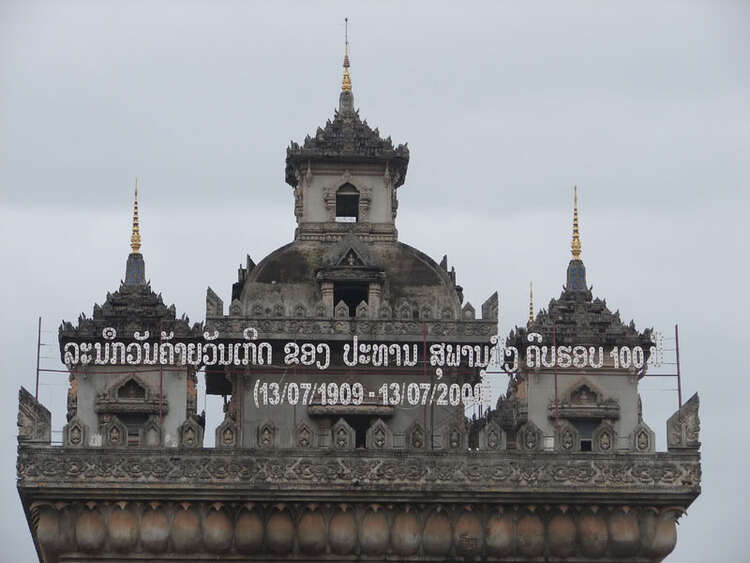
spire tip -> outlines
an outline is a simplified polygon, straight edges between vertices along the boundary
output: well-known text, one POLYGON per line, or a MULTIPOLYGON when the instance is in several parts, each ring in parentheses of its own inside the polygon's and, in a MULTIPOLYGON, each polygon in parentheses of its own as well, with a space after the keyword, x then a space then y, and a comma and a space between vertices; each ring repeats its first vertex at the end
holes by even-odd
POLYGON ((133 211, 133 217, 132 230, 130 242, 132 253, 139 253, 141 245, 141 238, 139 230, 138 203, 138 179, 136 176, 135 183, 133 211))
POLYGON ((533 306, 533 283, 534 282, 530 281, 529 286, 529 316, 527 326, 530 326, 533 322, 534 318, 533 311, 534 311, 533 306))
POLYGON ((350 63, 349 60, 348 27, 348 16, 345 19, 345 55, 343 65, 344 70, 341 89, 342 89, 342 92, 351 92, 352 90, 351 80, 349 72, 350 63))
POLYGON ((581 252, 581 243, 579 231, 578 212, 578 207, 577 186, 574 186, 574 202, 573 225, 573 229, 571 245, 571 252, 574 260, 580 260, 581 252))

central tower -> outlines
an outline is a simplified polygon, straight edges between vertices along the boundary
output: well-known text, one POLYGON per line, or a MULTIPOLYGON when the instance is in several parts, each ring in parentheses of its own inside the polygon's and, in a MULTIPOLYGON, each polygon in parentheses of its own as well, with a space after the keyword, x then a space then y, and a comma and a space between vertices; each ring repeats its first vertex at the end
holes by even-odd
POLYGON ((297 225, 295 240, 335 241, 352 232, 363 240, 384 242, 397 240, 395 221, 398 203, 396 189, 404 183, 409 159, 409 152, 406 144, 394 146, 390 138, 382 139, 377 128, 373 130, 354 108, 354 98, 349 71, 349 47, 347 39, 343 66, 344 70, 338 108, 332 120, 328 120, 323 128, 318 128, 314 136, 306 136, 302 145, 292 142, 287 150, 286 165, 286 181, 294 190, 297 225))

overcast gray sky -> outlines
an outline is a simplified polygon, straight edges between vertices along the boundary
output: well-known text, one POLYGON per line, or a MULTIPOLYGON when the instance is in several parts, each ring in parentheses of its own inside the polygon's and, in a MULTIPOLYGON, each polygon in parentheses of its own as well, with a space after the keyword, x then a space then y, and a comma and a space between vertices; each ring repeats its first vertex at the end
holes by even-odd
MULTIPOLYGON (((343 17, 349 16, 353 90, 362 116, 396 142, 409 142, 411 160, 396 219, 401 239, 438 259, 446 252, 469 301, 478 307, 496 288, 500 292, 502 332, 526 320, 528 280, 534 280, 537 309, 559 294, 568 260, 572 185, 580 186, 583 257, 595 293, 628 320, 669 333, 680 323, 684 397, 701 392, 703 493, 679 524, 677 549, 668 562, 746 561, 748 440, 746 415, 750 386, 743 357, 747 348, 747 275, 750 114, 750 2, 692 1, 611 4, 599 2, 465 3, 411 2, 407 4, 200 2, 0 2, 0 262, 2 266, 2 385, 0 431, 0 538, 7 561, 34 561, 33 548, 15 489, 15 441, 18 386, 33 390, 37 315, 43 315, 44 366, 57 368, 56 330, 62 318, 73 321, 119 285, 127 256, 133 177, 141 177, 141 228, 147 272, 153 287, 194 320, 203 319, 206 287, 210 285, 228 302, 237 267, 248 252, 256 261, 294 236, 293 198, 284 180, 285 147, 324 124, 337 106, 343 50, 343 17)), ((673 380, 655 378, 641 385, 646 418, 665 448, 665 422, 677 406, 673 380)), ((51 373, 42 377, 40 399, 52 409, 54 430, 64 425, 66 377, 51 373)), ((219 418, 219 403, 208 397, 209 426, 219 418)))

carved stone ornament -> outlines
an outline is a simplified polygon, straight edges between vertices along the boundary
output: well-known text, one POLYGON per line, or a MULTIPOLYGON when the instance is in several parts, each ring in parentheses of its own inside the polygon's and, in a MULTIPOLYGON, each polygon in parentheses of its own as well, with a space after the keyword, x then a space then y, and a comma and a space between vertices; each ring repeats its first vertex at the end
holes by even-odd
POLYGON ((355 431, 342 417, 332 426, 332 448, 338 450, 349 450, 355 448, 355 431))
POLYGON ((88 446, 88 426, 82 423, 78 417, 73 417, 63 429, 63 445, 66 447, 74 447, 79 448, 88 446))
POLYGON ((257 447, 268 449, 276 448, 276 426, 270 421, 266 421, 257 427, 257 447))
POLYGON ((682 448, 695 449, 700 447, 699 435, 700 431, 699 406, 699 398, 697 392, 676 412, 667 420, 667 441, 668 449, 678 449, 682 448))
POLYGON ((356 317, 359 318, 368 318, 369 316, 368 304, 364 301, 361 301, 357 307, 356 310, 356 317))
POLYGON ((391 449, 393 446, 393 435, 389 426, 381 419, 377 418, 370 426, 367 431, 366 438, 366 449, 391 449))
POLYGON ((103 392, 97 394, 94 406, 95 413, 102 414, 127 413, 152 414, 165 413, 169 412, 169 403, 165 396, 153 392, 150 388, 137 374, 134 373, 116 378, 103 392))
POLYGON ((640 453, 655 452, 655 434, 647 424, 641 421, 634 429, 630 436, 631 446, 635 451, 640 453))
POLYGON ((146 447, 158 447, 162 446, 162 429, 159 423, 159 418, 151 415, 144 425, 141 433, 142 435, 142 445, 146 447))
MULTIPOLYGON (((394 306, 393 318, 369 318, 368 323, 368 334, 373 338, 396 341, 404 336, 418 337, 420 343, 426 327, 428 337, 434 335, 442 341, 449 342, 452 338, 461 343, 484 345, 496 331, 496 322, 480 320, 469 321, 437 319, 417 322, 413 319, 411 307, 407 303, 404 307, 394 306)), ((209 323, 210 329, 220 331, 222 339, 243 339, 243 330, 248 326, 255 326, 261 331, 265 340, 288 340, 290 335, 344 335, 349 338, 356 333, 361 334, 360 320, 349 317, 349 310, 345 302, 339 301, 343 306, 340 310, 340 315, 334 323, 329 319, 315 319, 307 318, 302 321, 290 318, 282 319, 273 318, 270 309, 257 316, 238 318, 223 317, 210 319, 209 323)), ((388 305, 381 305, 381 310, 388 305)), ((609 416, 600 418, 614 418, 609 416)))
POLYGON ((562 452, 571 453, 580 451, 580 436, 578 431, 573 425, 566 421, 561 421, 555 436, 555 449, 562 452))
POLYGON ((528 421, 519 428, 516 435, 517 443, 518 448, 523 451, 538 451, 542 449, 542 432, 532 421, 528 421))
POLYGON ((562 393, 556 410, 554 400, 550 400, 548 406, 548 417, 553 418, 556 411, 559 418, 576 419, 618 419, 620 415, 620 406, 617 400, 612 398, 606 398, 600 387, 591 382, 588 378, 582 377, 572 384, 562 393))
POLYGON ((178 429, 180 447, 185 448, 201 448, 203 444, 203 429, 194 416, 189 416, 178 429))
POLYGON ((349 317, 349 308, 347 304, 342 300, 341 300, 336 304, 334 314, 335 318, 339 318, 348 319, 349 317))
POLYGON ((479 450, 502 450, 506 449, 506 437, 505 433, 496 422, 490 422, 483 426, 479 433, 479 450))
POLYGON ((227 413, 225 416, 224 420, 217 428, 215 434, 215 444, 217 448, 234 448, 238 446, 238 429, 235 420, 227 413))
POLYGON ((592 437, 592 445, 593 451, 600 453, 612 453, 616 447, 616 433, 614 427, 604 420, 593 432, 592 437))
POLYGON ((128 444, 128 429, 116 416, 112 415, 109 421, 101 426, 101 432, 103 439, 104 445, 108 447, 126 447, 128 444))
POLYGON ((308 423, 303 421, 296 427, 296 447, 301 448, 309 448, 314 447, 314 440, 315 434, 312 428, 308 423))
POLYGON ((428 448, 427 439, 427 435, 423 426, 416 420, 405 432, 405 445, 407 449, 414 449, 416 450, 428 448))
POLYGON ((18 440, 20 442, 49 444, 51 437, 51 412, 38 402, 25 388, 21 387, 19 391, 19 406, 17 423, 18 427, 18 440))
POLYGON ((238 316, 242 314, 242 305, 239 299, 234 299, 231 303, 229 309, 229 314, 232 316, 238 316))
POLYGON ((442 443, 443 448, 453 450, 461 450, 467 448, 467 432, 457 424, 452 424, 443 428, 441 432, 443 438, 442 443))
POLYGON ((400 305, 398 309, 398 318, 402 320, 411 320, 412 318, 411 308, 408 302, 403 301, 400 305))

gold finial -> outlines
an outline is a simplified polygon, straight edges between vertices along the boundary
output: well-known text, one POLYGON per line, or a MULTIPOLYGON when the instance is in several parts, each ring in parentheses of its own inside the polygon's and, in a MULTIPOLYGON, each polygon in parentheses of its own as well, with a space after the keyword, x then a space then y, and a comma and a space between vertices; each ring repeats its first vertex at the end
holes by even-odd
POLYGON ((533 322, 533 282, 530 281, 529 290, 529 312, 528 325, 531 325, 533 322))
POLYGON ((574 260, 580 260, 581 252, 581 242, 579 234, 578 213, 578 209, 577 186, 574 186, 574 203, 573 226, 573 232, 571 246, 572 255, 574 260))
POLYGON ((345 18, 345 54, 343 66, 344 70, 342 82, 342 91, 346 91, 351 92, 352 88, 350 75, 349 70, 350 65, 349 58, 348 30, 348 18, 345 18))
POLYGON ((135 191, 133 211, 133 221, 131 239, 131 248, 133 253, 139 253, 141 242, 141 238, 139 230, 138 205, 138 178, 136 178, 135 185, 135 191))

